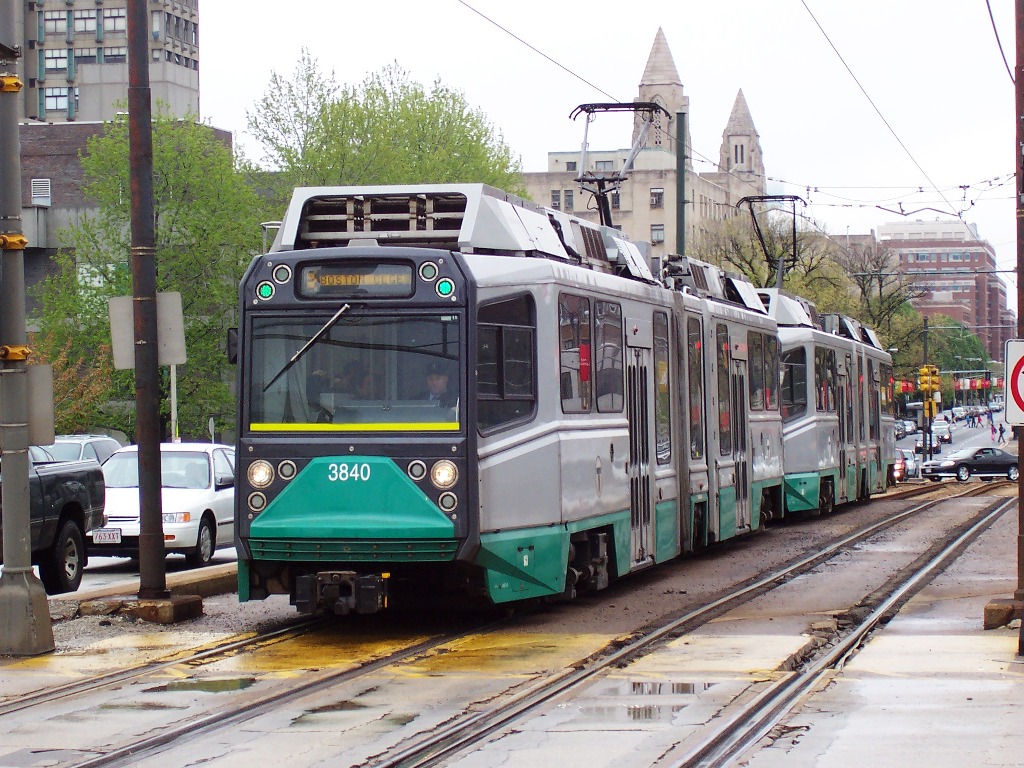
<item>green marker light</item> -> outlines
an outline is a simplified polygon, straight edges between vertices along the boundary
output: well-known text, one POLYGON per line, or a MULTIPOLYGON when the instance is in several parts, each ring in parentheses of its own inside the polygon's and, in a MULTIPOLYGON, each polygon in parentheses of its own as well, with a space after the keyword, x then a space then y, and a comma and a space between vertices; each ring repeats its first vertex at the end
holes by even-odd
POLYGON ((447 278, 443 278, 436 283, 436 293, 441 297, 449 297, 455 292, 455 286, 453 281, 447 278))
POLYGON ((274 296, 275 290, 273 284, 268 281, 263 281, 257 287, 256 292, 258 297, 263 300, 269 300, 274 296))

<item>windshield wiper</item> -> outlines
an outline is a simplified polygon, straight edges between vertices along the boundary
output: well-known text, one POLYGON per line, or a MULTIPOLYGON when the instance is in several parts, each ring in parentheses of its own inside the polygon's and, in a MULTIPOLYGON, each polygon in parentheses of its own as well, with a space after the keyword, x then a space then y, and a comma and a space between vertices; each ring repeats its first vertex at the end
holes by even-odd
POLYGON ((344 313, 351 307, 346 303, 328 320, 326 324, 311 337, 290 359, 277 373, 262 390, 264 393, 283 375, 325 334, 329 331, 341 316, 344 313))

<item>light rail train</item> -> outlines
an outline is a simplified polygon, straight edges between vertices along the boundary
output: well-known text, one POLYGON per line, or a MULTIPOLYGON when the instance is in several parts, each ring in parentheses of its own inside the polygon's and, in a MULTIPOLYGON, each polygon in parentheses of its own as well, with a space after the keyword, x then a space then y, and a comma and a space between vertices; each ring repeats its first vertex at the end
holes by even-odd
POLYGON ((872 332, 845 317, 816 319, 811 304, 775 291, 758 291, 745 279, 689 258, 652 266, 645 246, 614 230, 479 184, 296 189, 271 251, 255 259, 242 278, 237 346, 239 404, 236 499, 240 600, 287 594, 301 612, 369 613, 429 595, 494 605, 604 588, 615 579, 751 531, 789 512, 820 512, 883 489, 892 445, 891 361, 872 332))

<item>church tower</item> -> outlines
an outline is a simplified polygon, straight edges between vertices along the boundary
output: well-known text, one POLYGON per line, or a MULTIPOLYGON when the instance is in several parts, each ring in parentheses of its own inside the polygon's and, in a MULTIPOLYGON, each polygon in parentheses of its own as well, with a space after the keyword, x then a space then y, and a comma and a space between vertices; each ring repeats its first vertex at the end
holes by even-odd
MULTIPOLYGON (((671 120, 662 113, 657 113, 647 137, 646 145, 647 149, 664 149, 674 154, 676 150, 676 113, 681 112, 689 113, 689 100, 683 91, 683 86, 663 31, 660 27, 656 34, 646 67, 639 85, 639 94, 636 101, 645 102, 655 102, 667 110, 671 115, 671 120)), ((635 141, 643 123, 638 115, 634 123, 633 141, 635 141)), ((690 146, 688 135, 685 145, 690 146)))
POLYGON ((763 187, 765 174, 759 138, 741 88, 737 94, 727 125, 723 133, 723 139, 720 152, 719 172, 733 174, 754 185, 763 187))

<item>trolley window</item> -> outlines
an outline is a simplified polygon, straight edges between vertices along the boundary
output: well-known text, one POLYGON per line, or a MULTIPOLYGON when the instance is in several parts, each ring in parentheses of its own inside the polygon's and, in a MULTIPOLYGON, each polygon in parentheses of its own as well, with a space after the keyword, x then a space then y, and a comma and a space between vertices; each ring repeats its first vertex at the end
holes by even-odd
POLYGON ((624 402, 622 310, 620 304, 601 301, 595 301, 596 345, 596 358, 594 362, 595 370, 594 374, 597 405, 598 412, 622 412, 624 402))
POLYGON ((767 407, 776 412, 779 407, 779 388, 780 380, 779 353, 778 338, 766 335, 764 344, 766 400, 767 407))
POLYGON ((881 407, 882 413, 888 416, 893 416, 894 385, 893 370, 891 365, 883 363, 880 365, 881 375, 881 407))
POLYGON ((657 464, 668 464, 671 459, 670 397, 671 387, 669 359, 669 335, 667 314, 655 311, 653 318, 653 333, 656 395, 655 402, 657 464))
POLYGON ((717 360, 717 379, 719 430, 719 445, 721 455, 730 455, 732 451, 731 397, 730 388, 730 361, 729 332, 727 326, 720 324, 716 330, 717 360))
POLYGON ((748 332, 748 375, 749 401, 751 410, 758 411, 763 410, 765 405, 765 382, 763 336, 756 332, 748 332))
POLYGON ((835 351, 827 348, 815 347, 815 403, 817 412, 836 412, 836 384, 837 376, 835 351))
POLYGON ((692 459, 697 460, 703 459, 705 454, 704 444, 705 434, 704 401, 704 383, 703 347, 700 321, 696 318, 688 318, 687 323, 687 342, 686 347, 690 449, 692 459))
POLYGON ((585 297, 563 294, 559 296, 558 319, 560 370, 560 386, 562 409, 564 413, 576 413, 589 412, 591 408, 591 335, 590 300, 585 297))
POLYGON ((781 355, 782 377, 782 387, 781 396, 783 421, 789 421, 804 415, 807 411, 807 370, 806 351, 802 346, 785 352, 781 355))
POLYGON ((869 408, 869 439, 877 442, 880 438, 880 403, 879 382, 876 376, 876 368, 874 360, 868 359, 868 386, 869 408))
POLYGON ((456 430, 460 429, 461 325, 459 314, 384 316, 351 312, 339 315, 289 317, 255 316, 252 320, 248 401, 249 429, 256 431, 351 431, 456 430))
POLYGON ((533 296, 526 295, 484 305, 478 309, 477 378, 478 422, 481 431, 489 431, 497 427, 524 419, 533 414, 536 402, 536 388, 534 371, 536 322, 533 296))

